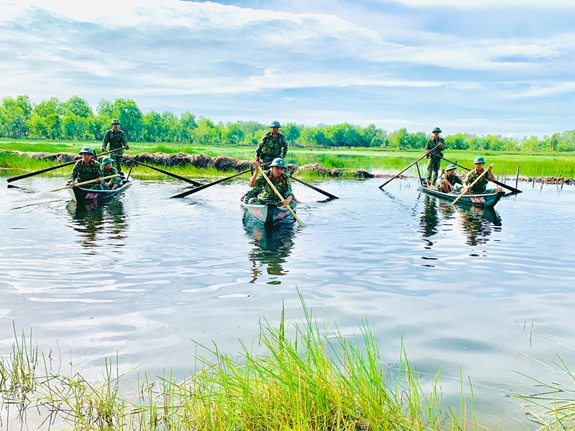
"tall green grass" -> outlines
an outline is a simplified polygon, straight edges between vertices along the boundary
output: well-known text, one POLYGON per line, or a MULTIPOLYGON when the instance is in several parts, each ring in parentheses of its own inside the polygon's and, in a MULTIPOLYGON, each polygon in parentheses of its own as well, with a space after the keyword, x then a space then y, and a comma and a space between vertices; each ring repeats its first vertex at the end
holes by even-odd
MULTIPOLYGON (((438 373, 426 391, 402 350, 399 362, 392 368, 383 365, 373 330, 364 321, 360 336, 348 338, 324 324, 319 324, 302 300, 304 316, 301 322, 290 325, 285 321, 283 310, 278 327, 263 321, 259 337, 250 345, 242 343, 240 352, 228 354, 217 348, 199 347, 205 353, 196 355, 194 360, 195 372, 187 379, 178 382, 169 374, 155 380, 145 377, 129 396, 121 397, 120 376, 111 361, 107 361, 103 381, 97 384, 89 382, 78 373, 68 376, 29 369, 29 376, 25 380, 20 372, 13 372, 14 360, 2 359, 1 364, 6 376, 6 387, 11 387, 11 381, 34 380, 34 405, 47 413, 50 423, 66 422, 70 428, 77 430, 302 430, 310 431, 377 430, 457 430, 476 429, 476 420, 467 417, 467 406, 463 398, 460 413, 444 405, 438 373)), ((33 351, 21 343, 15 348, 25 356, 33 351)), ((37 355, 29 358, 32 362, 37 360, 37 355)))

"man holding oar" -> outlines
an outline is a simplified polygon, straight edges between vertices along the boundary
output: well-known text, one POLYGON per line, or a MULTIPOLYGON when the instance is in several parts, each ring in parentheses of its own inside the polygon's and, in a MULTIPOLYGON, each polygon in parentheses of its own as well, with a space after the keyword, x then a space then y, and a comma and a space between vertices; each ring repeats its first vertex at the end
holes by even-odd
POLYGON ((442 132, 439 127, 435 127, 432 131, 432 137, 429 138, 426 143, 425 150, 429 152, 427 156, 429 160, 427 168, 427 186, 434 185, 437 180, 441 161, 443 154, 444 140, 438 135, 442 132))
POLYGON ((116 170, 120 173, 122 168, 123 157, 122 157, 124 149, 129 150, 129 146, 125 132, 119 129, 121 122, 117 119, 113 119, 111 123, 112 128, 106 132, 102 142, 102 152, 105 152, 108 145, 110 146, 111 156, 114 161, 116 170))
POLYGON ((285 208, 289 206, 293 209, 295 208, 295 198, 293 193, 288 175, 284 172, 287 168, 285 161, 281 158, 275 158, 271 164, 271 170, 265 173, 270 180, 271 184, 267 182, 263 176, 258 176, 260 169, 256 169, 249 183, 252 188, 251 192, 257 193, 256 197, 251 197, 248 203, 253 204, 263 204, 272 203, 279 207, 281 206, 285 208), (273 189, 272 184, 276 188, 283 198, 282 202, 273 189))
POLYGON ((287 153, 288 145, 284 135, 279 133, 280 123, 277 121, 273 121, 270 126, 272 130, 263 136, 256 150, 256 160, 260 163, 268 163, 273 161, 274 159, 279 158, 284 159, 287 153))
POLYGON ((475 158, 474 161, 475 169, 471 170, 467 175, 465 182, 466 185, 469 185, 473 184, 472 188, 469 191, 470 194, 485 194, 498 193, 502 191, 503 188, 487 189, 487 185, 489 181, 493 182, 496 180, 491 170, 491 165, 487 168, 487 172, 485 175, 483 167, 485 163, 485 159, 481 156, 475 158))
MULTIPOLYGON (((110 157, 105 157, 102 161, 102 177, 109 177, 118 174, 117 170, 113 166, 113 159, 110 157)), ((122 183, 122 179, 118 176, 117 176, 111 178, 106 182, 102 184, 105 190, 114 190, 118 188, 122 183)))
POLYGON ((93 183, 83 187, 97 190, 102 190, 102 187, 100 179, 102 176, 102 171, 99 162, 93 159, 95 153, 93 149, 89 147, 85 147, 78 153, 82 156, 81 160, 77 161, 69 178, 67 185, 73 187, 78 183, 82 183, 88 181, 97 180, 93 183))

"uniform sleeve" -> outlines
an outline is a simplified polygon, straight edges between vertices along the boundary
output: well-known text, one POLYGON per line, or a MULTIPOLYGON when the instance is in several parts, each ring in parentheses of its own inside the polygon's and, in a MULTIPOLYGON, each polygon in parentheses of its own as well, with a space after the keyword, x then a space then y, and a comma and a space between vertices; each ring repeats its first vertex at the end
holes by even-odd
POLYGON ((121 137, 122 135, 122 144, 125 148, 128 144, 128 142, 127 137, 125 133, 126 132, 122 132, 121 137))
POLYGON ((267 134, 264 134, 264 135, 261 139, 256 150, 256 156, 257 158, 261 158, 262 152, 267 136, 267 134))
POLYGON ((255 189, 262 190, 267 183, 265 179, 264 179, 262 175, 260 175, 257 179, 254 187, 255 189))
POLYGON ((433 147, 430 147, 430 139, 427 139, 425 147, 426 152, 427 151, 429 150, 433 147))
POLYGON ((102 143, 102 148, 106 149, 109 141, 109 132, 107 131, 104 136, 102 143))
POLYGON ((287 185, 286 195, 285 193, 284 199, 291 195, 293 196, 293 199, 295 199, 295 197, 293 193, 292 187, 290 182, 288 180, 287 185))
POLYGON ((72 172, 69 178, 69 180, 73 182, 78 176, 78 172, 79 162, 75 162, 77 163, 75 164, 72 172))
POLYGON ((288 145, 284 135, 282 135, 281 152, 281 158, 285 158, 287 153, 288 145))
POLYGON ((98 178, 102 177, 102 168, 99 162, 95 162, 94 164, 96 172, 97 172, 98 178))

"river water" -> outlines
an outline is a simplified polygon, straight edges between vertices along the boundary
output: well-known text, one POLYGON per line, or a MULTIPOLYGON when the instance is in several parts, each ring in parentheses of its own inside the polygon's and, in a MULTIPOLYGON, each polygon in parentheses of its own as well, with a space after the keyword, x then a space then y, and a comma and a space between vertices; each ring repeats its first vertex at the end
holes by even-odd
POLYGON ((117 356, 121 369, 135 380, 138 373, 160 374, 171 368, 175 376, 184 377, 191 371, 196 347, 192 340, 235 353, 240 347, 238 339, 251 343, 262 317, 278 323, 283 303, 291 321, 303 315, 298 290, 319 319, 334 322, 345 336, 359 334, 363 318, 375 329, 384 360, 393 364, 399 357, 401 338, 408 357, 425 381, 441 368, 443 390, 447 400, 459 405, 459 376, 472 381, 480 422, 506 429, 536 428, 525 421, 525 407, 507 391, 537 393, 537 387, 521 373, 552 383, 565 378, 550 365, 559 355, 575 371, 575 318, 575 187, 521 185, 525 193, 502 199, 494 211, 458 208, 419 193, 414 180, 396 180, 380 191, 380 180, 324 182, 317 185, 341 198, 327 202, 314 191, 295 183, 294 190, 301 203, 297 212, 307 226, 267 232, 245 221, 238 197, 248 188, 246 180, 216 186, 183 199, 168 199, 185 187, 173 181, 135 181, 131 189, 119 200, 93 208, 75 207, 65 191, 48 194, 34 193, 61 186, 61 179, 33 178, 17 182, 21 189, 7 188, 6 177, 0 180, 0 353, 8 353, 16 332, 33 330, 33 339, 45 353, 51 350, 66 372, 73 370, 97 379, 106 358, 117 356))

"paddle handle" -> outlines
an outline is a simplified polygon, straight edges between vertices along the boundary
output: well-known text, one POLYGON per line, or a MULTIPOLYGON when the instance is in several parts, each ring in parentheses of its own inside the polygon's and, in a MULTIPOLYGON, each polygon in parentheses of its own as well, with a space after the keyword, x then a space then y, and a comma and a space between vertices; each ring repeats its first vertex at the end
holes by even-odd
POLYGON ((443 144, 441 143, 440 143, 433 148, 429 150, 423 155, 419 158, 413 162, 404 169, 397 174, 392 177, 381 185, 379 187, 381 190, 386 185, 406 171, 421 160, 426 157, 437 148, 441 145, 443 144))
MULTIPOLYGON (((281 194, 262 169, 261 169, 258 164, 257 168, 276 194, 280 199, 283 203, 284 199, 281 194)), ((287 208, 291 213, 300 226, 306 226, 304 225, 306 224, 301 221, 293 210, 288 203, 287 208)))
POLYGON ((468 191, 473 188, 473 187, 489 170, 493 166, 493 162, 492 164, 490 164, 488 168, 484 170, 484 172, 477 177, 470 185, 465 187, 460 194, 452 203, 454 205, 463 195, 467 194, 468 191))
POLYGON ((41 193, 48 193, 68 189, 66 188, 77 187, 97 182, 99 180, 104 180, 120 176, 119 174, 115 174, 91 180, 78 183, 77 183, 73 186, 69 185, 59 188, 47 191, 41 193))

